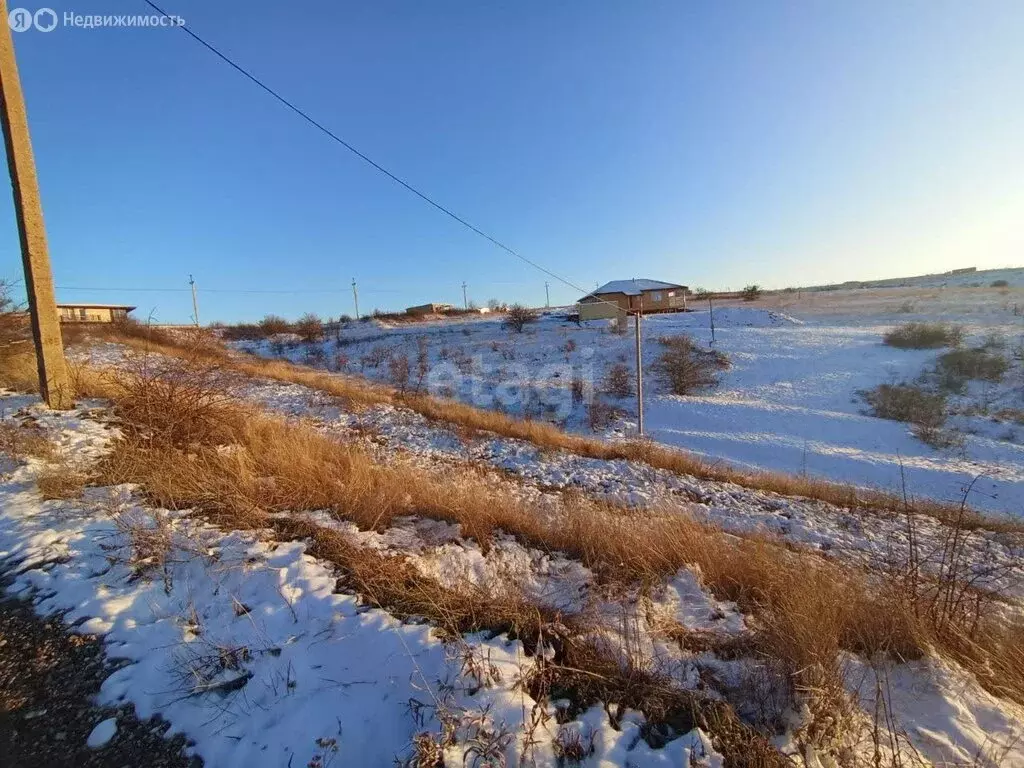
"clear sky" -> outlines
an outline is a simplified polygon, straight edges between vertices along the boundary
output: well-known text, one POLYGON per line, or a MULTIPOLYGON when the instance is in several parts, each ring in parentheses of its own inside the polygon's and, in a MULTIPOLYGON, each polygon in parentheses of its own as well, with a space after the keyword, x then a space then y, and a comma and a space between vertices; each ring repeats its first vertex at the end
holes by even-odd
MULTIPOLYGON (((616 278, 648 277, 719 289, 757 282, 770 287, 1024 264, 1024 1, 848 0, 843 2, 541 1, 492 2, 163 0, 163 7, 370 156, 512 247, 585 288, 616 278)), ((308 310, 332 316, 352 312, 350 280, 358 279, 362 311, 433 301, 460 303, 463 279, 476 302, 494 297, 542 305, 545 277, 444 217, 321 135, 176 29, 59 29, 14 34, 39 170, 59 300, 129 302, 166 323, 189 320, 188 273, 202 289, 301 290, 306 293, 200 293, 201 320, 252 320, 272 311, 292 317, 308 310), (131 290, 78 291, 74 287, 126 288, 131 290)), ((10 198, 0 194, 0 276, 20 277, 18 244, 10 198)), ((74 6, 51 2, 58 15, 148 13, 136 0, 82 0, 74 6)), ((551 280, 552 303, 573 302, 579 293, 551 280)))

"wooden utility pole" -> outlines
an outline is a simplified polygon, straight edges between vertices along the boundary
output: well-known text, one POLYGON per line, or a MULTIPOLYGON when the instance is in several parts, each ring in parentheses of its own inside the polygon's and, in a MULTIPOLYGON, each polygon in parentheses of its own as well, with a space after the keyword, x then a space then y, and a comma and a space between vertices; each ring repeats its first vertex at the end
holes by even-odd
POLYGON ((352 288, 354 300, 355 316, 356 320, 360 319, 359 307, 358 302, 358 296, 356 282, 355 277, 352 280, 352 288))
POLYGON ((546 308, 550 308, 549 282, 545 281, 546 303, 546 308))
POLYGON ((74 400, 63 352, 59 318, 49 257, 39 191, 24 102, 18 72, 6 0, 0 0, 0 112, 20 240, 26 289, 36 354, 40 393, 50 408, 65 410, 74 406, 74 400))
POLYGON ((193 307, 194 311, 194 323, 197 328, 200 326, 197 298, 197 293, 193 276, 190 273, 190 278, 189 282, 191 287, 193 307))
POLYGON ((468 304, 467 289, 467 285, 465 281, 463 281, 462 286, 463 293, 464 297, 464 309, 469 310, 468 304))

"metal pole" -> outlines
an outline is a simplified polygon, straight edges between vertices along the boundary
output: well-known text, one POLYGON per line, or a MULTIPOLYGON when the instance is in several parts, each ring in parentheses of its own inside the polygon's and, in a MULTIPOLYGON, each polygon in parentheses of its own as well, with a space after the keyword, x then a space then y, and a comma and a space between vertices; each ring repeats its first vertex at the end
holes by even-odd
POLYGON ((546 302, 546 308, 550 308, 549 282, 545 282, 546 302))
POLYGON ((194 313, 194 322, 196 327, 200 327, 197 299, 197 293, 193 276, 190 273, 190 283, 192 294, 192 298, 194 313))
POLYGON ((6 0, 0 0, 0 115, 13 194, 36 358, 40 393, 49 407, 60 410, 70 409, 75 404, 63 352, 60 326, 39 191, 26 114, 13 43, 6 0))
POLYGON ((462 283, 462 287, 464 296, 464 309, 468 310, 467 285, 465 281, 462 283))
POLYGON ((711 345, 715 344, 715 330, 713 314, 713 310, 712 299, 710 295, 708 296, 709 310, 710 325, 711 335, 711 345))
POLYGON ((354 300, 355 314, 356 321, 360 319, 357 288, 355 278, 352 278, 352 288, 354 300))
POLYGON ((641 296, 639 309, 635 314, 636 367, 637 399, 638 432, 641 437, 644 436, 643 386, 642 352, 641 335, 642 295, 641 296))

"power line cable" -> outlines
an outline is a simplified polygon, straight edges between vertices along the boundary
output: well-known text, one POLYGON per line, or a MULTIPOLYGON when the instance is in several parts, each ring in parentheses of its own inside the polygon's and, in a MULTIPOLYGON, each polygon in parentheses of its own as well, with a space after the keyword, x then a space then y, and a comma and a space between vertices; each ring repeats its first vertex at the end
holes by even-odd
MULTIPOLYGON (((564 284, 585 294, 590 295, 588 291, 523 255, 469 222, 381 165, 339 136, 218 49, 201 37, 185 24, 175 25, 198 43, 294 113, 384 175, 439 211, 507 253, 564 284)), ((171 16, 151 0, 141 0, 147 5, 165 18, 171 16)), ((598 300, 618 307, 617 303, 598 300)))

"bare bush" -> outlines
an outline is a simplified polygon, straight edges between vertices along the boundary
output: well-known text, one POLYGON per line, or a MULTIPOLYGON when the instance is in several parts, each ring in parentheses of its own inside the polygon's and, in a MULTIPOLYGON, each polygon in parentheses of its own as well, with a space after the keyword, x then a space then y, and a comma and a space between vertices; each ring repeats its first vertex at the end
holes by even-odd
POLYGON ((124 379, 117 381, 122 393, 117 402, 118 413, 130 424, 146 424, 146 439, 163 441, 182 448, 195 444, 216 445, 231 442, 245 418, 244 409, 233 394, 239 377, 219 363, 200 358, 171 358, 160 355, 145 355, 126 366, 124 379))
POLYGON ((587 406, 587 422, 590 429, 596 432, 606 429, 622 414, 621 410, 607 403, 595 398, 587 406))
POLYGON ((885 333, 882 341, 887 345, 903 349, 928 349, 957 346, 963 341, 964 333, 962 327, 943 323, 925 323, 911 322, 899 326, 885 333))
POLYGON ((663 337, 658 340, 666 349, 655 362, 653 368, 668 391, 677 395, 687 395, 717 386, 720 372, 730 368, 730 361, 725 354, 716 350, 706 350, 696 344, 691 337, 684 335, 672 337, 663 337))
POLYGON ((635 385, 633 371, 625 363, 615 363, 607 370, 603 384, 603 391, 614 398, 625 398, 635 394, 635 385))
POLYGON ((1002 288, 1009 287, 1009 282, 1005 279, 998 279, 990 282, 990 287, 997 288, 1002 288))
POLYGON ((324 328, 323 323, 319 316, 313 313, 306 313, 295 322, 293 326, 293 331, 304 341, 308 343, 317 342, 323 339, 324 335, 324 328))
POLYGON ((872 415, 881 418, 909 423, 929 428, 939 428, 945 423, 948 415, 946 399, 943 394, 931 392, 920 386, 904 383, 899 384, 882 384, 870 390, 863 390, 858 393, 871 409, 872 415))
POLYGON ((40 458, 49 458, 53 453, 53 445, 38 426, 31 423, 23 423, 12 420, 0 421, 0 453, 16 459, 20 459, 30 456, 40 458))
POLYGON ((408 355, 404 353, 398 353, 390 356, 388 360, 388 368, 390 383, 403 393, 407 390, 410 380, 411 371, 410 368, 410 361, 408 355))
POLYGON ((268 314, 259 322, 258 326, 264 337, 291 332, 291 327, 287 320, 277 315, 268 314))
POLYGON ((9 285, 4 281, 0 281, 0 348, 16 343, 26 341, 28 334, 28 323, 25 314, 17 311, 17 307, 11 297, 9 285))
POLYGON ((762 290, 758 284, 751 284, 744 287, 740 294, 742 299, 745 301, 750 302, 754 301, 761 297, 762 293, 762 290))
POLYGON ((585 380, 578 376, 574 376, 570 383, 571 398, 574 405, 579 405, 583 403, 586 398, 587 390, 587 386, 585 380))
POLYGON ((517 333, 522 333, 526 325, 535 322, 537 318, 536 314, 530 309, 521 304, 516 303, 509 307, 504 319, 504 323, 508 328, 517 333))
POLYGON ((36 483, 43 498, 48 500, 77 498, 82 494, 88 479, 84 473, 65 460, 44 467, 36 476, 36 483))
POLYGON ((989 348, 955 349, 940 356, 938 360, 938 370, 951 389, 958 389, 957 380, 980 380, 995 383, 1001 381, 1009 367, 1009 363, 1002 355, 991 352, 989 348))
POLYGON ((389 350, 385 347, 381 345, 376 345, 360 357, 360 366, 364 369, 368 367, 376 369, 389 358, 389 350))

